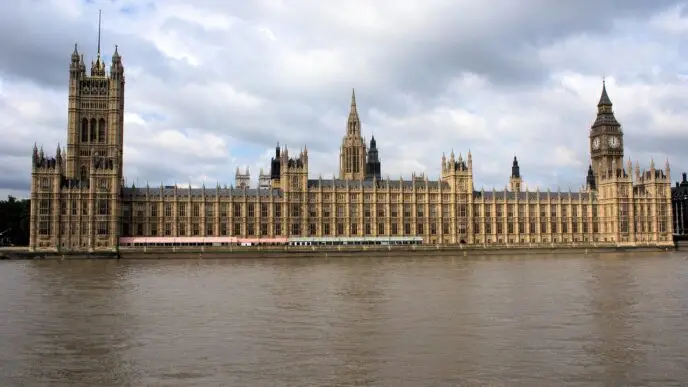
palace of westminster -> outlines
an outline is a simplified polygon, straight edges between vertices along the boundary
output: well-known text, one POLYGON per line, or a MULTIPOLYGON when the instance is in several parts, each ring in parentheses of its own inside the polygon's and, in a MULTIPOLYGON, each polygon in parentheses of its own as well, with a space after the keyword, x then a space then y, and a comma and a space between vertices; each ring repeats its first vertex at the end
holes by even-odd
POLYGON ((174 186, 124 187, 123 162, 125 79, 122 59, 116 46, 108 69, 101 56, 99 38, 97 55, 87 72, 85 60, 75 45, 69 69, 68 116, 66 149, 58 146, 54 157, 46 156, 42 148, 34 147, 32 159, 30 250, 112 250, 117 248, 121 237, 212 237, 232 236, 241 238, 336 237, 379 237, 406 236, 423 237, 423 243, 481 245, 555 245, 672 246, 670 167, 668 161, 662 170, 653 163, 644 171, 624 158, 623 132, 615 116, 604 83, 597 109, 597 116, 589 131, 590 162, 583 188, 576 192, 530 191, 524 187, 518 163, 514 157, 508 190, 475 190, 472 155, 437 155, 442 167, 438 181, 415 175, 409 180, 383 178, 375 139, 365 143, 354 94, 351 99, 350 110, 340 150, 340 171, 337 179, 309 178, 309 156, 306 148, 293 155, 287 148, 277 147, 268 173, 260 174, 258 188, 251 188, 249 174, 237 172, 235 186, 197 188, 174 186))

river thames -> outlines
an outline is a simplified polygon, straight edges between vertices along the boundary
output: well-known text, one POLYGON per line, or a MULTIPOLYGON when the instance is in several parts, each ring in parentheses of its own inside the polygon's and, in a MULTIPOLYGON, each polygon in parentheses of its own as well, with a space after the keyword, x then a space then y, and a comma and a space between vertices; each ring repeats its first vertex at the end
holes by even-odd
POLYGON ((0 261, 0 386, 12 386, 363 386, 677 386, 688 382, 688 253, 484 257, 467 259, 449 257, 310 259, 90 261, 0 261))

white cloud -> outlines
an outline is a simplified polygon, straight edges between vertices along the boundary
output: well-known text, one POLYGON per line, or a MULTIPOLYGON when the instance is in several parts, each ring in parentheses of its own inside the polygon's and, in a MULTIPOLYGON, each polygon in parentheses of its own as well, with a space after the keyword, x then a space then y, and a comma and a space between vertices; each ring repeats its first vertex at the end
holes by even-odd
POLYGON ((528 186, 577 187, 583 183, 588 163, 588 127, 594 121, 603 73, 625 134, 626 153, 643 165, 669 157, 676 176, 688 160, 684 150, 688 105, 684 100, 688 71, 683 41, 688 29, 682 1, 628 0, 621 11, 614 1, 580 0, 575 7, 567 3, 533 0, 491 2, 427 0, 368 1, 355 0, 337 4, 312 0, 215 1, 89 2, 43 0, 38 13, 20 2, 0 15, 0 116, 0 174, 0 196, 10 191, 27 193, 31 148, 36 140, 50 153, 66 140, 68 63, 74 40, 89 61, 95 54, 97 9, 103 9, 103 52, 107 61, 117 43, 126 72, 125 171, 128 181, 201 184, 232 183, 236 166, 249 166, 255 181, 261 166, 267 172, 276 141, 289 146, 292 154, 308 143, 312 178, 337 174, 339 148, 344 131, 351 88, 355 88, 366 139, 374 134, 378 142, 384 175, 409 177, 414 170, 437 178, 442 153, 472 151, 476 186, 502 187, 507 183, 513 156, 517 155, 528 186))

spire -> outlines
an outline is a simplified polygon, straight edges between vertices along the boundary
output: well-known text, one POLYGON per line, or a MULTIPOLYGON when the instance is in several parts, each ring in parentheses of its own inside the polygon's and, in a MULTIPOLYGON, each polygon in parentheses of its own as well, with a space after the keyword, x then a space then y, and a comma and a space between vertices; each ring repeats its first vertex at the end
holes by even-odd
POLYGON ((355 94, 355 90, 352 89, 350 112, 348 117, 347 130, 348 135, 360 136, 360 121, 357 109, 355 94))
POLYGON ((606 81, 603 77, 603 84, 602 91, 600 99, 598 103, 598 107, 601 106, 612 106, 612 103, 608 95, 606 88, 606 81))
POLYGON ((102 10, 99 10, 98 32, 97 49, 97 56, 98 60, 100 59, 100 55, 101 37, 101 20, 102 10))
POLYGON ((515 155, 513 160, 512 167, 512 173, 511 177, 514 178, 520 178, 520 168, 516 157, 515 155))
POLYGON ((604 127, 611 131, 620 132, 621 126, 615 117, 612 108, 613 105, 606 89, 606 81, 603 80, 602 90, 599 102, 598 103, 598 110, 596 119, 591 128, 594 131, 599 131, 599 128, 604 127))
POLYGON ((101 76, 99 77, 105 76, 105 65, 101 58, 101 19, 102 11, 99 10, 98 28, 97 45, 97 54, 96 58, 94 62, 92 60, 91 72, 91 76, 101 76))
POLYGON ((351 107, 350 113, 353 114, 357 114, 356 103, 355 93, 355 89, 352 88, 351 107))
POLYGON ((80 56, 78 50, 78 45, 76 41, 74 44, 74 50, 72 54, 71 59, 74 64, 78 64, 79 62, 80 56))

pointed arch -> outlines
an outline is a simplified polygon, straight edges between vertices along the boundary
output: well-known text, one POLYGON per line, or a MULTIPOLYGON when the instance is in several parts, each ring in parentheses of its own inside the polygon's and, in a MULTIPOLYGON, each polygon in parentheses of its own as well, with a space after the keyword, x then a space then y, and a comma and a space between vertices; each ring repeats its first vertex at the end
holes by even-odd
POLYGON ((98 125, 98 142, 101 143, 105 143, 106 141, 106 132, 107 134, 106 127, 106 122, 104 118, 100 118, 98 125))
POLYGON ((86 166, 84 165, 82 165, 80 169, 80 180, 83 182, 88 181, 88 171, 86 166))
POLYGON ((91 142, 95 142, 96 141, 96 137, 97 121, 95 118, 92 118, 90 122, 90 140, 91 142))
POLYGON ((81 142, 88 142, 88 120, 87 118, 83 118, 81 124, 81 135, 80 133, 81 138, 81 142))

